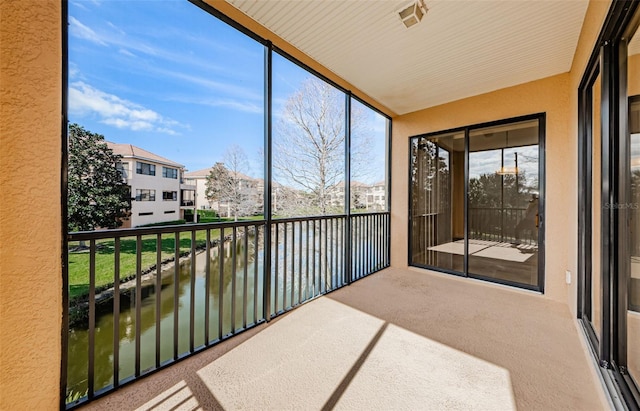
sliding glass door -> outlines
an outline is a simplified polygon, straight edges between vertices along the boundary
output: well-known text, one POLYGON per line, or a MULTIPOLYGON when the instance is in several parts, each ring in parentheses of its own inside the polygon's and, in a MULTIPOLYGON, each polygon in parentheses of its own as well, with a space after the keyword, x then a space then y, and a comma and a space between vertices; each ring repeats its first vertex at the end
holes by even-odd
POLYGON ((466 276, 543 291, 542 263, 543 253, 539 246, 543 237, 542 222, 543 199, 542 146, 544 139, 544 114, 524 117, 411 138, 410 198, 411 202, 410 223, 410 264, 466 276))
POLYGON ((581 283, 582 291, 581 295, 582 315, 591 342, 600 358, 605 358, 601 350, 605 348, 601 343, 607 341, 602 331, 603 311, 603 298, 604 294, 602 276, 604 266, 602 236, 603 232, 602 225, 607 220, 603 218, 603 197, 602 193, 603 161, 602 155, 603 149, 601 113, 601 85, 600 62, 596 61, 593 65, 581 98, 583 106, 584 118, 582 119, 581 162, 580 168, 582 173, 583 194, 581 208, 585 211, 580 216, 581 220, 579 224, 581 228, 586 228, 580 238, 581 246, 585 251, 584 256, 581 260, 581 283))
POLYGON ((540 220, 539 164, 539 130, 538 119, 477 129, 470 132, 469 145, 468 212, 469 219, 468 242, 469 257, 468 270, 470 275, 493 278, 519 284, 538 285, 538 232, 540 220))
POLYGON ((600 367, 603 377, 615 396, 624 400, 629 409, 638 409, 640 401, 640 261, 640 40, 637 31, 640 24, 640 1, 612 3, 579 87, 579 179, 578 316, 600 367))
POLYGON ((618 303, 625 306, 625 317, 620 322, 619 327, 624 327, 626 322, 626 330, 618 333, 623 347, 626 342, 626 350, 619 362, 624 369, 627 382, 636 401, 640 400, 638 385, 640 381, 640 33, 636 31, 627 44, 627 95, 631 96, 628 101, 628 141, 629 146, 626 165, 629 196, 627 203, 624 209, 628 216, 628 255, 626 259, 628 263, 628 274, 622 283, 627 282, 626 290, 622 287, 622 296, 627 298, 627 303, 618 303))
POLYGON ((445 133, 429 137, 412 139, 411 151, 411 181, 412 187, 411 196, 412 226, 413 237, 411 252, 412 264, 437 267, 446 270, 459 272, 463 270, 464 243, 464 148, 464 133, 445 133))

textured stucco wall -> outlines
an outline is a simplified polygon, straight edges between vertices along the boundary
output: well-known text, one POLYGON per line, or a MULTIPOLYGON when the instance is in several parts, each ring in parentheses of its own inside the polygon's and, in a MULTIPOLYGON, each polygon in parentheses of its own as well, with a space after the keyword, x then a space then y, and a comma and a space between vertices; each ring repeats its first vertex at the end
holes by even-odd
POLYGON ((392 266, 397 267, 407 267, 408 207, 409 137, 418 134, 437 131, 542 112, 546 113, 546 260, 545 296, 566 303, 567 287, 564 282, 564 272, 566 265, 567 246, 570 234, 567 229, 567 217, 574 213, 575 203, 567 194, 567 187, 576 184, 576 173, 565 161, 567 154, 576 151, 567 135, 568 124, 574 117, 569 111, 569 100, 568 73, 488 93, 393 118, 392 169, 393 204, 392 211, 392 266))
POLYGON ((0 410, 41 410, 58 409, 61 348, 61 209, 60 205, 61 147, 61 2, 57 0, 24 1, 18 0, 1 0, 0 6, 0 184, 3 193, 0 211, 0 410))
POLYGON ((577 170, 577 126, 578 86, 611 3, 611 0, 591 0, 588 7, 571 68, 569 73, 493 92, 394 118, 393 153, 392 169, 393 173, 392 266, 407 266, 408 176, 408 137, 417 134, 543 111, 547 113, 546 242, 546 296, 568 304, 573 315, 577 312, 577 206, 578 191, 577 170), (568 269, 572 274, 572 283, 566 286, 564 272, 568 269))

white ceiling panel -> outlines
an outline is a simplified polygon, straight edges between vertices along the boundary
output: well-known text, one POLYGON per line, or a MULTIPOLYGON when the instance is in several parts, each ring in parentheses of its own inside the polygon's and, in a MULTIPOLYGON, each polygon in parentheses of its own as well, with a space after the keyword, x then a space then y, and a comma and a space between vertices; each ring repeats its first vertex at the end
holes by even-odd
POLYGON ((429 0, 425 2, 429 11, 420 23, 408 29, 401 22, 396 12, 411 2, 394 0, 344 1, 312 0, 226 0, 231 4, 370 96, 399 114, 405 113, 569 71, 589 0, 475 0, 471 1, 429 0))

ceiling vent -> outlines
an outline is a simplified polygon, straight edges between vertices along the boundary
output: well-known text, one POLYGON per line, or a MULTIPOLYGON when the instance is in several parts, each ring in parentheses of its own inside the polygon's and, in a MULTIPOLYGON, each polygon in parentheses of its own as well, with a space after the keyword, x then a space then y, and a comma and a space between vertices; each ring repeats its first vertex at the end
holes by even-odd
POLYGON ((428 10, 424 4, 422 0, 417 0, 397 11, 399 16, 406 28, 409 28, 419 23, 427 12, 428 10))

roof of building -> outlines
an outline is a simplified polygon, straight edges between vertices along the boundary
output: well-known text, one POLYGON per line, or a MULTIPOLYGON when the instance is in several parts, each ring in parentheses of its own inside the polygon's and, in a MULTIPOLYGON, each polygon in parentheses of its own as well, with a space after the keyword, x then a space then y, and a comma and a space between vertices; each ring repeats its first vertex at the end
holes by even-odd
MULTIPOLYGON (((186 178, 206 178, 210 173, 213 168, 214 167, 210 167, 208 168, 207 168, 185 173, 184 176, 186 178)), ((237 175, 236 173, 238 179, 251 181, 258 180, 254 178, 238 172, 237 175)))
POLYGON ((138 147, 130 144, 126 144, 107 142, 108 147, 113 150, 114 153, 121 155, 126 158, 133 158, 155 162, 179 168, 184 168, 184 165, 178 163, 138 147))

